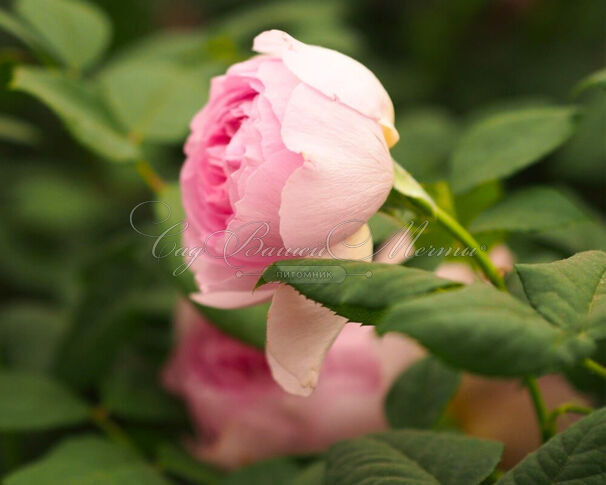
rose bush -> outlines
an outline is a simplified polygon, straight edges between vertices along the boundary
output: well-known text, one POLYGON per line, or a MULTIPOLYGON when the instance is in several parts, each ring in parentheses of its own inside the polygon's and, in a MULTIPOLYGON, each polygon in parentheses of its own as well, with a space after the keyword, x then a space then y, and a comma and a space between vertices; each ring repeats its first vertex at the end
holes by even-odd
POLYGON ((177 343, 172 356, 163 373, 164 386, 185 400, 197 431, 197 438, 190 448, 198 458, 226 467, 233 467, 276 455, 322 451, 335 441, 386 428, 383 399, 391 383, 400 371, 422 354, 421 349, 411 341, 395 334, 382 338, 375 336, 373 328, 347 324, 326 356, 316 392, 310 397, 293 396, 281 389, 273 380, 264 353, 221 332, 203 318, 191 304, 182 301, 178 308, 175 327, 177 343))
POLYGON ((254 40, 254 50, 262 54, 230 67, 226 74, 212 79, 209 103, 193 119, 185 150, 187 157, 181 173, 181 183, 187 226, 184 236, 185 246, 203 248, 203 255, 189 260, 201 292, 192 296, 197 303, 223 308, 241 307, 273 298, 268 318, 267 355, 275 378, 289 392, 308 395, 315 386, 322 358, 346 321, 317 304, 308 301, 288 287, 263 288, 253 294, 253 288, 264 268, 271 262, 289 257, 324 256, 331 255, 349 259, 370 257, 372 246, 365 223, 384 202, 392 186, 393 171, 389 148, 398 139, 391 100, 377 78, 365 67, 347 56, 326 48, 306 45, 278 30, 262 32, 254 40))
POLYGON ((0 8, 3 112, 0 117, 0 147, 8 210, 2 213, 0 271, 4 290, 0 313, 0 483, 10 485, 321 483, 328 485, 395 482, 520 485, 605 484, 606 424, 606 227, 598 213, 603 201, 603 125, 606 109, 602 16, 598 2, 471 2, 449 2, 449 12, 417 2, 126 2, 83 0, 15 0, 0 8), (236 65, 213 82, 211 99, 193 124, 181 187, 177 174, 190 121, 208 98, 210 77, 247 57, 252 36, 273 23, 304 39, 372 60, 401 112, 395 125, 404 138, 394 148, 393 175, 387 149, 396 139, 390 100, 372 74, 350 59, 272 30, 256 39, 257 57, 236 65), (376 336, 394 334, 414 339, 428 354, 395 378, 383 404, 390 429, 342 439, 384 425, 378 398, 392 376, 382 364, 388 350, 376 336), (170 337, 178 289, 208 305, 233 308, 272 298, 264 356, 267 304, 234 310, 197 306, 214 326, 184 316, 175 350, 170 337), (383 238, 409 222, 424 234, 413 241, 419 252, 406 264, 379 264, 403 258, 398 243, 383 238), (275 458, 230 472, 210 466, 204 458, 230 468, 267 455, 322 450, 321 454, 275 458), (159 374, 193 413, 196 440, 179 404, 160 389, 159 374), (329 266, 349 278, 303 281, 297 275, 329 266), (181 188, 189 219, 186 241, 199 247, 183 259, 181 188), (367 223, 385 246, 372 258, 367 223), (309 393, 318 379, 317 392, 304 399, 282 391, 272 375, 294 392, 309 393), (512 254, 484 251, 492 244, 512 247, 512 254), (444 245, 469 257, 437 256, 444 245), (336 256, 365 261, 331 261, 328 246, 336 256), (379 215, 368 220, 392 187, 379 215))

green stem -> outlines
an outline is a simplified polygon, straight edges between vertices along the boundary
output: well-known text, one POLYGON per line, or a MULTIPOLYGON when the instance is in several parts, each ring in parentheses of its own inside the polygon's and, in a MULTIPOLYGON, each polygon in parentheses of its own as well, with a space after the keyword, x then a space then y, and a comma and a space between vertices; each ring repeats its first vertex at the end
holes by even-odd
POLYGON ((165 181, 157 174, 153 168, 146 160, 141 160, 136 163, 136 170, 147 185, 154 193, 158 194, 162 192, 166 185, 165 181))
POLYGON ((91 418, 95 425, 107 435, 114 442, 132 450, 138 454, 138 451, 136 447, 132 442, 127 434, 114 422, 110 419, 109 414, 105 408, 101 407, 97 407, 91 411, 91 418))
POLYGON ((557 419, 561 416, 567 413, 583 414, 585 415, 589 414, 594 411, 592 408, 585 406, 579 405, 575 403, 564 403, 557 407, 552 410, 549 414, 547 418, 546 426, 549 431, 551 436, 555 435, 557 432, 557 419))
MULTIPOLYGON (((435 206, 433 210, 436 220, 442 224, 454 237, 468 247, 475 250, 473 254, 476 260, 486 277, 499 289, 503 291, 507 291, 503 278, 497 268, 493 265, 488 256, 480 247, 477 241, 473 237, 460 223, 441 208, 435 206)), ((527 377, 522 379, 530 394, 537 419, 541 436, 543 442, 547 441, 552 435, 552 428, 550 428, 548 420, 548 412, 536 379, 532 377, 527 377)))
POLYGON ((504 280, 498 269, 493 264, 485 251, 482 250, 479 244, 475 239, 460 223, 444 210, 437 206, 433 209, 437 221, 457 239, 467 247, 473 250, 473 256, 487 278, 500 290, 507 291, 504 280))
POLYGON ((588 358, 583 361, 583 366, 587 369, 600 376, 606 378, 606 367, 589 358, 588 358))
POLYGON ((393 189, 384 206, 398 207, 406 204, 413 205, 415 209, 435 218, 443 227, 468 248, 472 250, 472 255, 486 276, 499 290, 507 290, 502 276, 499 271, 492 263, 473 236, 453 217, 437 205, 418 182, 395 161, 393 165, 394 173, 393 189))
MULTIPOLYGON (((476 240, 455 218, 439 207, 435 203, 416 180, 396 163, 394 163, 394 187, 392 193, 396 192, 395 206, 401 205, 404 201, 410 202, 417 210, 433 217, 459 241, 467 247, 473 250, 472 254, 484 274, 498 290, 507 291, 503 277, 476 240), (397 196, 401 197, 399 201, 397 196)), ((552 436, 547 422, 548 412, 544 402, 536 379, 532 377, 525 377, 524 383, 528 389, 532 400, 543 441, 545 441, 552 436)), ((606 369, 602 369, 605 372, 601 375, 606 375, 606 369)))
POLYGON ((541 434, 542 442, 546 442, 552 435, 551 431, 548 425, 548 413, 547 408, 541 394, 541 392, 536 379, 532 377, 524 377, 523 381, 529 392, 537 418, 541 434))
POLYGON ((583 414, 585 415, 590 414, 594 411, 592 408, 574 403, 564 403, 555 408, 550 412, 549 419, 550 422, 555 422, 561 416, 568 413, 583 414))

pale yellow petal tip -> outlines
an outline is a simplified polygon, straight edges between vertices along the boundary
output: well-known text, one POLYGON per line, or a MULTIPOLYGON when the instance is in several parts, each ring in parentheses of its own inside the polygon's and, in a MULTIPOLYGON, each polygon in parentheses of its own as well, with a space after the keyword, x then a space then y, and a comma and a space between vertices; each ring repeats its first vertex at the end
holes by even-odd
POLYGON ((400 137, 398 132, 392 123, 382 120, 378 122, 382 128, 384 137, 389 148, 393 147, 398 141, 399 141, 400 137))

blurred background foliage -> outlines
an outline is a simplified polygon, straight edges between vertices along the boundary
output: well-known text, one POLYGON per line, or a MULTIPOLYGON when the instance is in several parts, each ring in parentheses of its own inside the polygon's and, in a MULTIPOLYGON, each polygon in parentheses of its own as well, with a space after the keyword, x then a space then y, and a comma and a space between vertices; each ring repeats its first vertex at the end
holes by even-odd
MULTIPOLYGON (((402 138, 392 154, 438 198, 449 201, 468 219, 499 199, 505 187, 491 183, 456 199, 438 182, 449 178, 449 157, 466 127, 489 114, 518 107, 571 103, 571 90, 579 80, 605 65, 605 2, 593 0, 413 0, 290 1, 100 0, 94 2, 107 16, 111 25, 95 25, 106 40, 98 52, 88 46, 53 45, 50 50, 68 66, 64 74, 49 69, 47 82, 69 92, 69 99, 43 104, 30 95, 40 92, 26 72, 20 74, 21 91, 10 89, 14 67, 38 62, 25 46, 6 31, 6 19, 0 18, 0 173, 3 184, 0 220, 0 366, 52 373, 110 412, 149 450, 188 429, 182 409, 158 389, 156 374, 170 347, 170 321, 176 297, 174 286, 150 254, 151 242, 130 228, 129 213, 138 203, 152 198, 128 158, 145 157, 166 180, 176 181, 183 160, 182 147, 190 117, 205 103, 209 78, 233 62, 249 56, 253 36, 267 28, 282 28, 301 40, 338 49, 364 62, 383 81, 396 106, 396 123, 402 138), (89 126, 79 118, 83 106, 96 114, 89 126), (50 107, 61 112, 75 123, 62 123, 50 107)), ((589 218, 575 226, 520 235, 507 239, 520 261, 551 261, 587 249, 605 249, 606 92, 594 89, 578 99, 583 115, 574 136, 558 151, 507 181, 505 189, 537 183, 559 186, 589 218)), ((0 473, 36 455, 53 439, 46 433, 5 438, 0 473)), ((22 8, 33 24, 54 25, 46 12, 22 8)), ((137 226, 157 234, 152 211, 143 211, 137 226)), ((591 389, 591 379, 580 371, 575 381, 591 389)), ((3 11, 12 11, 12 2, 2 2, 3 11)), ((173 450, 163 455, 178 461, 173 450)))

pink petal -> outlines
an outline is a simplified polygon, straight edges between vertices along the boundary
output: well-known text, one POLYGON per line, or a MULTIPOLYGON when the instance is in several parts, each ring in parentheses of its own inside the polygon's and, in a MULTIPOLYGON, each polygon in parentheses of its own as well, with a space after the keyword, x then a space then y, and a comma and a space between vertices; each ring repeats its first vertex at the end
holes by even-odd
POLYGON ((185 258, 195 276, 197 284, 203 293, 222 291, 231 291, 252 290, 263 271, 263 266, 256 264, 244 264, 248 261, 241 262, 228 257, 229 264, 227 264, 223 249, 219 248, 216 252, 209 248, 208 240, 201 238, 192 225, 188 225, 183 234, 183 245, 186 251, 185 258))
POLYGON ((272 290, 266 291, 259 290, 255 292, 239 291, 214 292, 205 294, 199 293, 191 294, 190 298, 194 301, 202 305, 223 309, 231 309, 244 307, 253 305, 267 301, 272 297, 272 290))
POLYGON ((280 232, 286 247, 324 247, 329 237, 332 241, 338 241, 358 230, 382 205, 391 189, 393 177, 392 161, 380 129, 377 124, 342 104, 331 100, 304 84, 295 88, 288 104, 282 126, 282 138, 287 148, 294 152, 302 154, 305 161, 288 179, 283 190, 280 212, 280 232), (310 193, 315 198, 309 201, 310 193))
POLYGON ((274 379, 289 393, 306 396, 311 394, 317 383, 323 359, 334 341, 347 322, 345 318, 337 315, 327 308, 306 298, 288 286, 280 285, 275 291, 268 315, 267 331, 266 354, 274 379))
POLYGON ((515 257, 513 254, 505 244, 501 244, 491 248, 489 253, 489 257, 491 261, 501 272, 505 274, 509 272, 513 269, 515 261, 515 257))
POLYGON ((390 332, 377 339, 379 348, 377 351, 383 372, 385 386, 387 391, 395 378, 406 368, 426 354, 426 351, 415 341, 395 332, 390 332))
MULTIPOLYGON (((334 314, 331 310, 306 298, 289 286, 279 285, 275 291, 268 315, 266 355, 275 380, 289 393, 306 396, 314 390, 324 358, 333 343, 347 322, 345 318, 334 314)), ((331 247, 331 251, 325 253, 323 257, 357 260, 370 260, 373 244, 369 227, 365 224, 354 234, 345 240, 331 247)), ((364 338, 366 332, 360 331, 356 333, 364 338)), ((349 335, 357 335, 351 329, 349 335)))
POLYGON ((331 98, 345 104, 380 123, 384 130, 384 135, 389 146, 395 144, 399 137, 393 125, 394 119, 394 109, 388 94, 374 74, 362 64, 343 54, 333 50, 317 46, 307 45, 295 39, 286 33, 278 30, 270 30, 259 34, 254 40, 253 48, 256 52, 280 57, 284 63, 300 80, 331 98))
POLYGON ((294 88, 301 82, 284 64, 281 60, 274 58, 265 62, 260 66, 257 74, 258 78, 262 83, 264 88, 262 92, 262 96, 269 100, 276 116, 281 123, 286 109, 287 102, 294 88))
MULTIPOLYGON (((269 224, 269 232, 262 238, 263 246, 279 248, 283 245, 279 231, 280 225, 279 214, 281 191, 286 181, 293 172, 304 163, 300 154, 289 151, 284 145, 280 136, 280 125, 274 113, 268 100, 261 96, 255 99, 257 117, 255 121, 255 128, 262 138, 262 149, 264 162, 248 177, 242 198, 234 203, 235 214, 228 226, 228 230, 235 232, 243 243, 263 224, 269 224)), ((273 261, 258 254, 246 258, 260 260, 268 264, 273 261)), ((252 248, 259 246, 252 243, 248 247, 252 248)))

